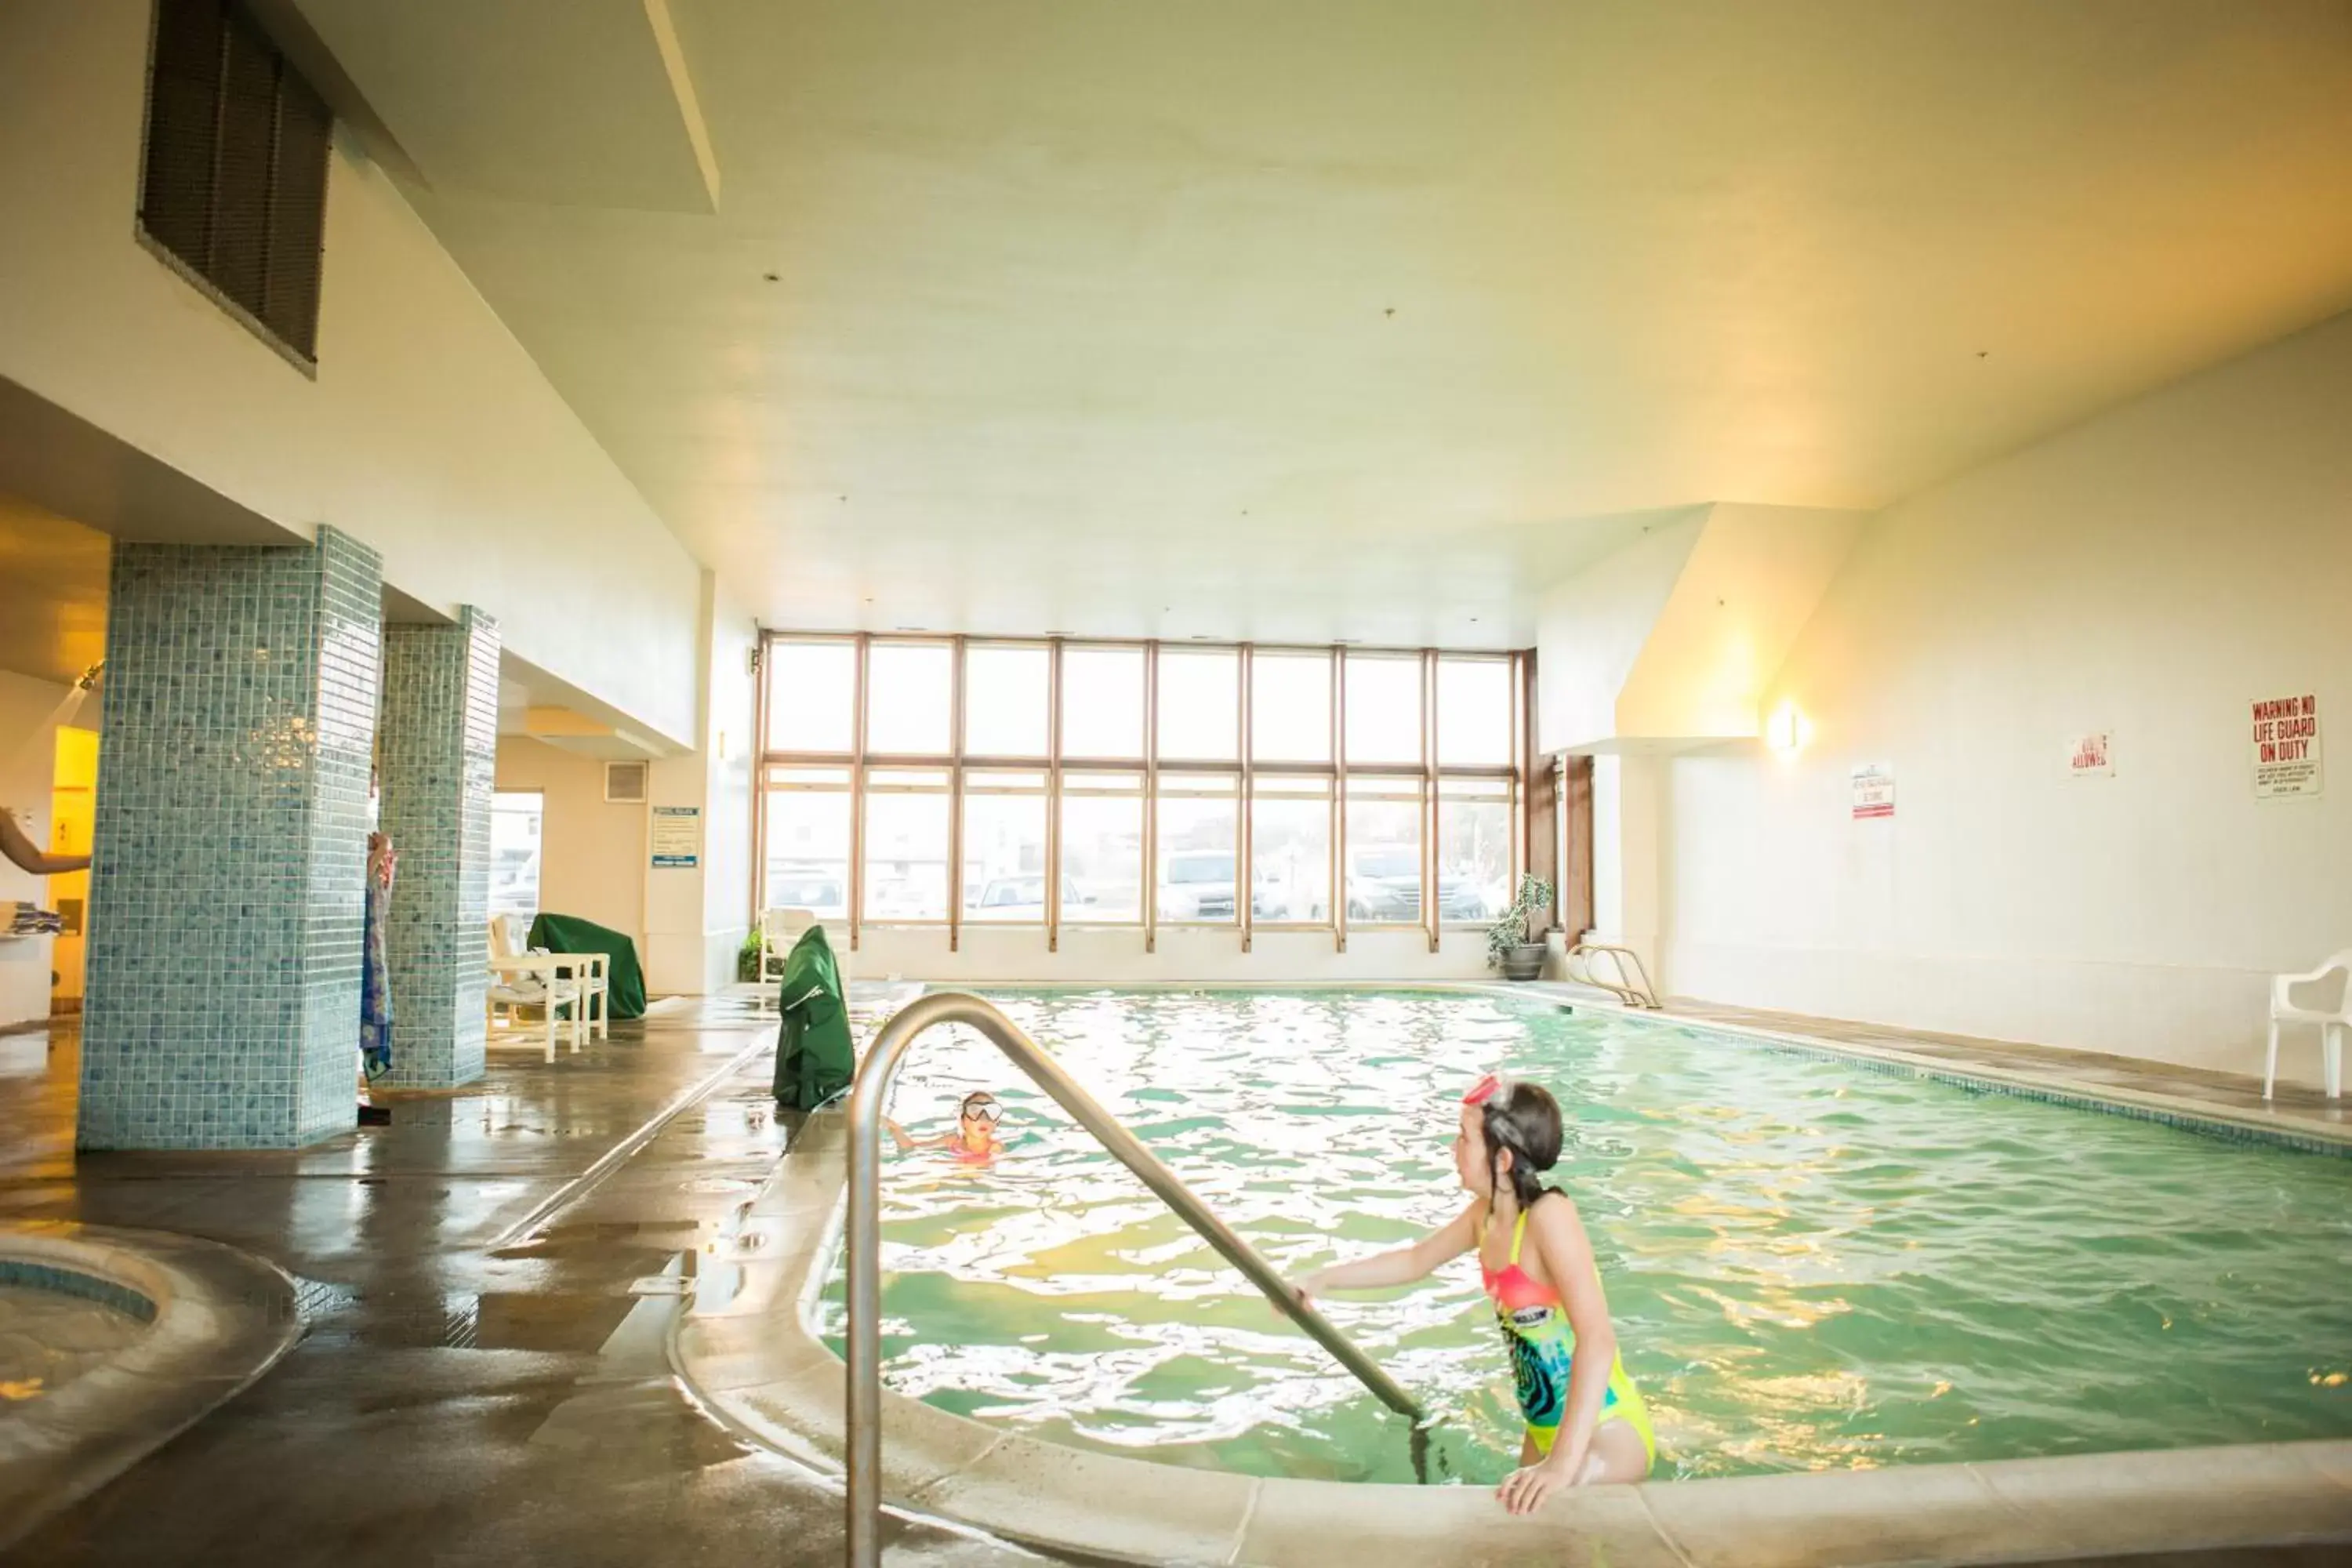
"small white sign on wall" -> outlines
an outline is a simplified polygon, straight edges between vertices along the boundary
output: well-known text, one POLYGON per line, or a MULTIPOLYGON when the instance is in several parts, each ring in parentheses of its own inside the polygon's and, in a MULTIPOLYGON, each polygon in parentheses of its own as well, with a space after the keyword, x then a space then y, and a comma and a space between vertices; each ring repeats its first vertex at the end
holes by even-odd
POLYGON ((2110 777, 2114 774, 2111 731, 2095 731, 2079 736, 2070 744, 2067 769, 2068 776, 2075 779, 2110 777))
POLYGON ((656 805, 652 807, 649 837, 653 868, 693 868, 698 865, 701 845, 700 807, 656 805))
POLYGON ((2322 789, 2322 756, 2316 694, 2306 693, 2296 696, 2255 700, 2251 704, 2254 793, 2257 800, 2319 795, 2322 789))
POLYGON ((1855 820, 1892 818, 1895 812, 1895 784, 1894 770, 1890 763, 1857 764, 1852 771, 1853 816, 1855 820))

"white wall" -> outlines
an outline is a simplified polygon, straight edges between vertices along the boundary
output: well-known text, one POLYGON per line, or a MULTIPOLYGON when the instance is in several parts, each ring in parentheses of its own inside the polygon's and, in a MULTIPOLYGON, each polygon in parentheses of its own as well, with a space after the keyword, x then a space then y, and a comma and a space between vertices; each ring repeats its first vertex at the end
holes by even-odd
POLYGON ((704 650, 705 693, 697 751, 653 763, 648 785, 653 805, 699 808, 702 831, 701 862, 693 868, 665 868, 646 869, 647 973, 649 989, 659 994, 715 994, 734 981, 736 953, 750 928, 751 870, 751 830, 754 683, 749 662, 759 636, 754 619, 719 592, 714 575, 703 574, 700 644, 704 650))
MULTIPOLYGON (((43 847, 50 845, 56 727, 49 719, 68 694, 67 687, 0 670, 0 808, 11 809, 26 837, 43 847)), ((49 1016, 52 939, 45 936, 16 940, 0 938, 0 1027, 49 1016)), ((0 902, 27 901, 49 908, 49 879, 24 872, 12 862, 0 858, 0 902)))
POLYGON ((646 959, 646 805, 604 803, 603 762, 523 736, 500 736, 497 765, 497 789, 542 791, 541 909, 577 916, 629 934, 646 959))
MULTIPOLYGON (((2352 943, 2352 315, 2123 407, 1891 510, 1865 533, 1767 699, 1790 698, 1817 726, 1811 745, 1789 763, 1748 747, 1671 763, 1660 870, 1666 889, 1668 985, 1690 996, 2259 1072, 2266 977, 2352 943), (2251 788, 2250 702, 2316 690, 2321 707, 2327 793, 2316 799, 2257 802, 2251 788), (1894 820, 1852 820, 1848 769, 1879 760, 1897 770, 1894 820), (2112 730, 2116 775, 2074 781, 2063 765, 2074 736, 2112 730)), ((2289 1052, 2297 1077, 2313 1077, 2316 1052, 2306 1040, 2289 1052)))
POLYGON ((387 582, 442 610, 474 603, 499 617, 506 647, 681 745, 695 732, 698 571, 379 169, 341 148, 331 169, 318 379, 308 379, 135 242, 150 5, 147 0, 50 0, 0 9, 0 374, 299 533, 331 522, 383 552, 387 582))
POLYGON ((1435 955, 1418 929, 1351 931, 1346 954, 1339 953, 1329 932, 1257 931, 1250 952, 1243 953, 1236 931, 1164 928, 1158 932, 1157 952, 1146 953, 1141 930, 1064 930, 1056 952, 1049 952, 1042 928, 987 929, 965 926, 956 952, 949 952, 946 929, 866 927, 849 963, 854 979, 877 980, 891 975, 932 982, 1003 983, 1023 981, 1128 982, 1224 981, 1229 982, 1343 981, 1364 984, 1412 980, 1494 978, 1486 966, 1483 931, 1448 930, 1435 955))

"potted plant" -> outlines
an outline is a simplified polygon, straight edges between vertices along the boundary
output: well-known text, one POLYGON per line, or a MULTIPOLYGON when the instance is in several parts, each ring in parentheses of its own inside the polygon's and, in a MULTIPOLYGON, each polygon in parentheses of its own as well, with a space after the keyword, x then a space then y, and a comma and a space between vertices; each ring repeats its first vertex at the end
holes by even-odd
POLYGON ((1532 923, 1536 917, 1551 908, 1554 889, 1546 880, 1529 872, 1522 877, 1514 904, 1487 929, 1487 952, 1489 967, 1499 969, 1507 981, 1532 981, 1539 976, 1546 954, 1545 944, 1538 939, 1539 931, 1532 923))

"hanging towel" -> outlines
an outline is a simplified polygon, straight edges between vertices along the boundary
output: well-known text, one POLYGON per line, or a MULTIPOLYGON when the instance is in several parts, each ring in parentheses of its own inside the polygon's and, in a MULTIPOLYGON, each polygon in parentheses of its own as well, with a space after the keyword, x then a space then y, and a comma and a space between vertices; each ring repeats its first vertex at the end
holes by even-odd
POLYGON ((780 984, 779 1005, 782 1019, 772 1093, 781 1104, 809 1111, 848 1087, 855 1069, 854 1047, 839 968, 822 927, 812 926, 798 940, 787 959, 780 984))
POLYGON ((370 1079, 381 1077, 393 1064, 393 1005, 390 994, 386 942, 390 889, 372 868, 364 881, 362 951, 361 1042, 362 1068, 370 1079))

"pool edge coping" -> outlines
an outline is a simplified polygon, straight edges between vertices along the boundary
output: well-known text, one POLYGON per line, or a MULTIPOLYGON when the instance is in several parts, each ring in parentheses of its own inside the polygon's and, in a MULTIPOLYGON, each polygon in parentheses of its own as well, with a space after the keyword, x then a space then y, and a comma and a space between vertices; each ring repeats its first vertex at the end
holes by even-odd
MULTIPOLYGON (((1136 1563, 1445 1563, 1485 1555, 1662 1568, 1815 1568, 1831 1563, 1946 1564, 2352 1540, 2352 1439, 2160 1450, 1598 1487, 1561 1494, 1535 1519, 1507 1518, 1481 1488, 1270 1479, 1168 1465, 1043 1441, 956 1415, 884 1389, 884 1495, 895 1507, 1046 1550, 1136 1563)), ((673 1318, 667 1342, 671 1366, 699 1404, 738 1434, 836 1479, 841 1473, 846 1369, 811 1323, 843 1223, 846 1193, 846 1119, 836 1110, 815 1112, 744 1214, 756 1247, 742 1258, 744 1286, 714 1312, 695 1305, 673 1318)))
POLYGON ((92 1278, 149 1300, 156 1310, 146 1330, 117 1354, 36 1401, 6 1408, 0 1433, 0 1552, 9 1549, 45 1520, 95 1491, 258 1380, 300 1339, 301 1328, 293 1280, 272 1263, 235 1247, 182 1234, 50 1220, 0 1220, 0 1250, 10 1258, 92 1278))

